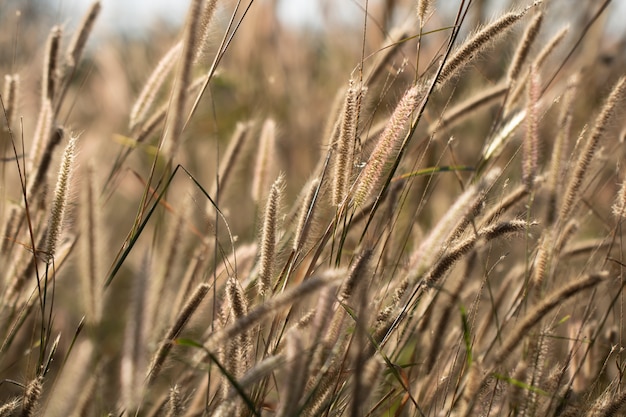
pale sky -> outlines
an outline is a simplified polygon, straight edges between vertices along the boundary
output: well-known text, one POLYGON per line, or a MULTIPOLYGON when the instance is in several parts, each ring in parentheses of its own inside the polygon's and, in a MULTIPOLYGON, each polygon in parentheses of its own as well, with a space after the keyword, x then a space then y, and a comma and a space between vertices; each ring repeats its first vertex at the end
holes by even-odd
MULTIPOLYGON (((101 33, 113 32, 120 27, 140 33, 148 28, 156 21, 165 21, 177 26, 183 22, 190 0, 102 0, 103 8, 96 29, 101 33)), ((318 0, 279 0, 279 17, 285 22, 296 25, 313 25, 320 24, 321 14, 318 0)), ((62 19, 69 19, 71 26, 76 25, 92 0, 47 0, 54 3, 62 19)), ((608 11, 611 29, 624 33, 626 29, 624 18, 626 14, 626 0, 615 0, 608 11)), ((353 3, 363 2, 363 0, 334 0, 339 6, 354 7, 353 3)), ((573 3, 582 0, 567 0, 573 3)))
MULTIPOLYGON (((114 31, 116 27, 120 26, 126 29, 135 30, 140 32, 145 30, 156 21, 165 21, 174 25, 179 25, 183 22, 190 0, 102 0, 102 12, 97 25, 103 33, 114 31)), ((313 24, 320 19, 321 14, 317 0, 280 0, 279 5, 279 17, 283 20, 297 25, 308 24, 313 24)), ((60 3, 59 13, 65 18, 69 19, 76 25, 93 0, 48 0, 60 3)))

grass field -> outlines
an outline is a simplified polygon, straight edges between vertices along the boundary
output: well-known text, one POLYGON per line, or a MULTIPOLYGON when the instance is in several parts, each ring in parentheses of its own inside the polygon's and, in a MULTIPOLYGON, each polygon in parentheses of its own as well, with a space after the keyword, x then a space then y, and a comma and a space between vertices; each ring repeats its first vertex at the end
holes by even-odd
POLYGON ((68 23, 40 4, 0 3, 0 69, 3 73, 0 184, 0 416, 619 416, 626 412, 624 320, 626 186, 624 160, 626 81, 623 34, 607 30, 607 19, 616 9, 610 0, 570 2, 559 0, 498 2, 497 7, 483 0, 447 2, 405 0, 353 1, 354 20, 339 16, 332 1, 320 1, 324 21, 317 28, 290 26, 276 17, 278 1, 192 0, 183 28, 155 26, 143 40, 129 36, 90 40, 103 4, 95 1, 81 22, 68 23))

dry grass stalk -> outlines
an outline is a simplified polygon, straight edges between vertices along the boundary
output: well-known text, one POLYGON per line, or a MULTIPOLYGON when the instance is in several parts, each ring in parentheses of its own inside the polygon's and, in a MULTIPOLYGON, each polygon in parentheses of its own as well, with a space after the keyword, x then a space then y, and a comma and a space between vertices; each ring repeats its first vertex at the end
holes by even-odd
MULTIPOLYGON (((569 27, 565 27, 558 32, 551 39, 542 49, 537 55, 532 64, 536 69, 541 69, 547 59, 554 51, 565 37, 569 30, 569 27)), ((526 72, 522 78, 517 82, 507 101, 507 104, 505 108, 505 114, 508 114, 511 108, 513 107, 520 97, 524 89, 527 85, 528 72, 526 72)))
MULTIPOLYGON (((7 305, 6 306, 14 309, 23 294, 23 291, 28 280, 34 275, 37 258, 33 256, 31 252, 22 249, 16 256, 14 256, 6 274, 6 281, 7 287, 4 299, 7 305)), ((41 235, 38 235, 36 241, 40 241, 41 235)))
POLYGON ((18 206, 11 206, 8 211, 7 219, 3 224, 3 228, 0 234, 0 236, 6 237, 0 241, 0 253, 3 254, 10 255, 14 246, 12 243, 16 237, 18 227, 17 223, 18 213, 18 206))
POLYGON ((557 197, 560 193, 563 186, 563 176, 567 152, 569 145, 571 126, 573 118, 574 100, 580 80, 580 74, 576 74, 568 79, 567 88, 563 96, 558 124, 558 133, 552 150, 550 164, 549 172, 547 180, 547 187, 549 194, 548 206, 546 211, 548 214, 548 224, 551 224, 555 219, 555 215, 557 203, 557 197))
POLYGON ((15 117, 18 111, 19 106, 20 78, 18 73, 11 75, 5 75, 4 82, 4 86, 2 98, 5 110, 7 127, 12 129, 14 129, 15 117))
MULTIPOLYGON (((227 372, 233 377, 237 379, 241 378, 249 367, 250 357, 250 353, 252 345, 252 336, 249 331, 245 331, 227 341, 222 352, 222 361, 227 372)), ((239 282, 234 276, 230 276, 227 281, 226 286, 226 294, 228 313, 232 318, 232 321, 236 322, 241 318, 245 317, 248 312, 248 302, 244 292, 239 282)), ((225 400, 229 397, 229 393, 231 389, 231 382, 224 377, 222 386, 223 396, 225 400)), ((238 410, 241 406, 237 401, 234 407, 238 410)))
POLYGON ((420 26, 423 27, 425 22, 425 18, 427 14, 431 7, 431 1, 429 0, 418 0, 417 5, 417 15, 420 21, 420 26))
POLYGON ((329 369, 321 377, 315 388, 315 396, 310 401, 309 405, 302 410, 301 415, 305 417, 310 417, 319 415, 321 411, 328 407, 330 402, 332 401, 332 396, 338 380, 340 370, 338 365, 333 362, 329 367, 329 369))
POLYGON ((238 319, 230 325, 212 334, 205 344, 206 348, 210 351, 216 350, 220 343, 236 336, 249 329, 269 314, 275 312, 279 309, 288 305, 293 304, 305 297, 325 287, 334 285, 346 272, 342 270, 330 270, 318 276, 309 278, 300 284, 268 299, 263 303, 251 308, 248 314, 238 319))
POLYGON ((484 107, 492 104, 505 95, 509 87, 503 82, 492 87, 484 89, 483 91, 473 94, 466 100, 446 110, 438 120, 436 124, 429 126, 429 134, 432 134, 442 129, 450 129, 461 123, 484 107))
POLYGON ((580 224, 578 220, 574 219, 571 219, 563 226, 555 242, 555 253, 559 254, 563 251, 565 247, 573 237, 577 233, 580 228, 580 224))
POLYGON ((582 392, 590 385, 591 381, 594 376, 591 369, 592 365, 592 360, 587 361, 587 356, 591 355, 592 347, 589 342, 592 338, 590 333, 594 330, 589 329, 591 323, 584 323, 577 321, 568 324, 568 328, 570 358, 569 365, 567 368, 568 374, 571 380, 572 388, 575 392, 582 392))
POLYGON ((252 121, 244 123, 240 122, 235 126, 235 131, 230 139, 229 144, 220 163, 220 168, 218 176, 216 179, 216 184, 211 190, 210 194, 215 201, 219 201, 219 194, 223 193, 231 178, 237 160, 240 155, 249 136, 250 131, 253 125, 252 121))
POLYGON ((51 31, 46 44, 45 58, 42 79, 42 93, 41 98, 42 106, 47 100, 54 104, 55 95, 58 86, 59 76, 59 54, 62 31, 61 26, 54 26, 51 31))
POLYGON ((341 330, 345 328, 346 324, 346 314, 341 310, 345 307, 337 305, 337 300, 336 287, 329 287, 322 290, 318 298, 314 320, 311 333, 315 335, 313 346, 314 350, 311 355, 312 359, 308 363, 308 373, 311 377, 308 388, 312 387, 316 377, 332 355, 334 348, 338 349, 340 344, 341 330))
POLYGON ((198 44, 196 48, 195 58, 195 62, 198 62, 204 55, 211 36, 212 29, 211 24, 217 8, 217 4, 218 0, 205 0, 203 5, 200 19, 198 27, 200 33, 198 44))
POLYGON ((45 248, 46 253, 49 260, 53 259, 60 239, 66 211, 67 204, 70 196, 70 190, 71 180, 74 169, 74 162, 76 155, 78 136, 72 134, 65 149, 60 166, 55 188, 48 226, 45 248))
MULTIPOLYGON (((395 290, 391 302, 380 310, 375 319, 374 330, 372 333, 372 339, 378 343, 381 343, 387 335, 392 323, 397 319, 392 315, 397 312, 406 294, 410 283, 406 279, 401 281, 395 290)), ((374 353, 374 346, 368 349, 370 355, 374 353)))
POLYGON ((477 361, 472 363, 467 373, 466 385, 463 391, 461 399, 461 405, 459 415, 467 417, 472 415, 473 404, 474 404, 481 388, 481 382, 483 378, 483 366, 477 361))
MULTIPOLYGON (((164 122, 169 108, 169 103, 165 103, 152 113, 152 114, 141 126, 135 136, 136 143, 142 143, 152 135, 157 128, 164 122)), ((187 95, 194 94, 200 87, 204 81, 204 77, 200 77, 195 79, 191 85, 187 89, 187 95)))
POLYGON ((232 276, 228 278, 226 285, 226 294, 228 302, 228 307, 230 312, 232 316, 235 321, 240 318, 244 317, 248 312, 248 302, 246 298, 243 290, 237 279, 232 276))
POLYGON ((166 417, 178 417, 183 415, 184 408, 183 410, 182 400, 179 387, 176 385, 170 389, 170 393, 167 405, 167 412, 166 417))
POLYGON ((526 185, 521 184, 503 197, 498 204, 494 206, 484 214, 481 220, 479 229, 494 222, 522 200, 530 191, 526 185))
POLYGON ((606 101, 597 119, 592 131, 580 152, 580 155, 575 165, 563 197, 563 201, 559 213, 559 218, 561 222, 567 221, 574 207, 574 203, 577 198, 584 179, 599 142, 604 137, 610 121, 614 116, 617 110, 617 106, 623 101, 626 90, 626 77, 622 77, 615 85, 610 95, 606 101))
POLYGON ((479 240, 482 239, 489 241, 501 236, 512 233, 517 233, 525 231, 534 224, 521 220, 513 220, 502 222, 488 226, 481 230, 476 234, 460 242, 446 251, 434 264, 429 272, 425 276, 423 281, 426 286, 434 286, 444 274, 463 256, 473 249, 479 240))
MULTIPOLYGON (((378 357, 374 357, 367 360, 364 367, 362 378, 363 382, 362 382, 358 396, 352 404, 356 404, 356 399, 360 405, 364 405, 368 402, 370 402, 375 390, 379 387, 379 381, 383 368, 383 364, 378 357)), ((353 409, 352 415, 359 410, 353 409)))
POLYGON ((183 43, 182 61, 178 70, 178 76, 176 81, 174 87, 168 132, 163 144, 163 150, 166 160, 172 160, 176 154, 180 143, 185 121, 184 114, 184 110, 188 95, 188 88, 191 84, 191 73, 195 51, 197 46, 197 29, 201 12, 202 0, 192 0, 189 9, 184 30, 183 43))
POLYGON ((516 23, 523 17, 528 9, 517 12, 513 12, 505 14, 476 32, 461 44, 449 57, 443 65, 437 82, 438 86, 442 86, 452 78, 476 56, 487 48, 487 46, 508 31, 516 23))
POLYGON ((496 133, 491 141, 484 146, 482 154, 482 159, 485 161, 489 161, 497 159, 500 155, 508 139, 510 139, 515 131, 526 117, 526 110, 522 110, 510 117, 510 118, 496 133))
POLYGON ((618 194, 612 207, 612 214, 618 218, 626 217, 626 181, 623 181, 618 192, 618 194))
POLYGON ((39 114, 31 146, 27 169, 27 173, 32 173, 41 162, 42 157, 46 149, 52 131, 53 115, 53 110, 51 101, 46 98, 42 104, 39 114))
POLYGON ((540 289, 544 280, 549 272, 549 268, 553 253, 554 237, 553 229, 547 229, 541 239, 536 257, 534 261, 531 283, 536 289, 540 289))
POLYGON ((582 241, 578 243, 567 246, 561 249, 560 258, 563 259, 579 256, 585 255, 589 256, 599 252, 599 251, 612 249, 613 243, 604 238, 600 239, 591 239, 582 241))
POLYGON ((358 305, 355 312, 356 329, 348 351, 353 370, 352 377, 352 400, 350 406, 350 412, 352 417, 357 417, 365 414, 365 407, 368 398, 363 388, 367 383, 365 379, 365 365, 367 360, 372 358, 367 353, 366 347, 369 343, 366 333, 369 320, 367 308, 366 292, 360 287, 357 301, 358 305))
MULTIPOLYGON (((342 112, 345 102, 347 91, 344 87, 338 89, 333 99, 330 111, 326 120, 322 137, 322 149, 327 150, 336 149, 339 135, 339 132, 342 120, 342 112)), ((324 163, 322 158, 318 163, 318 168, 314 171, 318 173, 320 166, 324 163)))
POLYGON ((19 408, 23 401, 19 398, 13 398, 15 399, 8 400, 1 406, 0 407, 0 417, 9 417, 15 415, 16 410, 19 408))
POLYGON ((592 287, 598 284, 609 276, 605 271, 599 273, 586 275, 559 288, 545 297, 530 311, 526 315, 517 325, 513 331, 505 338, 495 358, 494 362, 496 366, 500 366, 522 339, 528 334, 529 330, 533 327, 554 308, 571 297, 584 290, 592 287))
POLYGON ((391 30, 384 43, 380 49, 381 53, 379 57, 375 63, 364 78, 366 86, 371 86, 379 82, 379 79, 385 74, 385 70, 394 56, 398 51, 402 44, 402 40, 406 38, 413 29, 412 22, 408 22, 404 27, 396 27, 391 30))
MULTIPOLYGON (((286 360, 284 352, 266 358, 256 363, 254 367, 246 372, 238 381, 239 386, 245 389, 249 388, 256 383, 277 371, 286 364, 286 360)), ((230 389, 228 397, 223 400, 230 403, 238 394, 236 390, 230 389)))
POLYGON ((87 169, 86 178, 81 195, 81 230, 83 234, 81 241, 83 253, 81 265, 82 269, 81 279, 84 308, 89 323, 98 324, 102 318, 103 300, 102 284, 99 280, 102 275, 100 254, 102 249, 102 239, 100 235, 104 230, 101 225, 101 212, 97 192, 98 188, 96 184, 94 166, 90 164, 87 169))
MULTIPOLYGON (((449 321, 454 310, 460 300, 461 292, 466 283, 460 278, 454 285, 449 294, 441 292, 440 295, 446 297, 445 304, 441 307, 443 310, 434 329, 431 333, 433 342, 428 353, 426 361, 426 370, 430 373, 433 369, 436 362, 441 351, 441 346, 443 346, 443 340, 449 329, 449 321)), ((425 330, 428 326, 428 320, 424 319, 420 324, 420 327, 425 330)), ((433 309, 436 304, 434 301, 431 305, 433 309)))
POLYGON ((263 223, 262 236, 260 242, 259 267, 258 280, 257 282, 259 294, 262 298, 266 296, 272 287, 272 281, 275 272, 276 256, 276 245, 278 222, 278 218, 284 185, 284 181, 281 175, 273 184, 267 200, 263 223))
POLYGON ((301 209, 299 218, 294 236, 293 249, 296 252, 304 248, 307 243, 311 227, 315 220, 315 210, 316 206, 315 204, 319 189, 319 179, 315 178, 309 183, 308 190, 301 209))
MULTIPOLYGON (((544 336, 549 330, 548 326, 540 330, 540 335, 531 342, 529 350, 530 351, 529 358, 530 363, 529 370, 529 375, 527 376, 526 383, 532 387, 537 387, 542 385, 544 378, 544 372, 548 367, 545 362, 550 348, 549 339, 544 336)), ((532 415, 532 414, 536 414, 538 406, 538 394, 532 390, 528 390, 530 391, 526 396, 521 412, 532 415)))
MULTIPOLYGON (((521 386, 514 385, 512 390, 510 391, 508 400, 510 409, 517 411, 521 411, 523 406, 526 399, 525 395, 526 391, 525 388, 519 387, 521 386)), ((516 366, 513 376, 513 380, 521 384, 527 380, 527 375, 528 367, 527 363, 523 361, 516 366)))
POLYGON ((161 257, 160 255, 155 275, 151 280, 149 288, 148 313, 147 317, 148 325, 155 333, 160 335, 165 325, 168 321, 167 312, 160 308, 163 300, 168 298, 167 289, 167 284, 176 278, 174 270, 176 262, 184 251, 183 235, 186 230, 186 223, 190 215, 189 210, 190 204, 185 204, 184 208, 175 214, 165 234, 163 245, 160 249, 161 257))
POLYGON ((355 84, 354 80, 350 80, 346 93, 344 105, 341 114, 341 122, 339 126, 339 136, 337 142, 337 148, 334 166, 333 185, 332 202, 334 206, 339 206, 343 201, 346 195, 348 188, 348 183, 351 177, 353 159, 358 117, 357 98, 359 88, 355 84))
POLYGON ((258 203, 264 199, 269 187, 269 183, 275 162, 276 124, 273 119, 267 119, 264 123, 262 129, 259 142, 259 147, 255 164, 254 176, 251 191, 251 195, 254 202, 258 203))
POLYGON ((526 132, 526 136, 523 142, 522 151, 522 181, 524 185, 530 189, 532 187, 537 174, 538 167, 539 147, 539 130, 538 126, 539 120, 539 114, 540 82, 538 70, 532 65, 529 71, 528 99, 527 103, 526 120, 527 125, 526 132))
POLYGON ((527 26, 521 41, 514 55, 508 71, 507 78, 509 83, 513 83, 517 78, 521 71, 523 64, 527 57, 530 51, 530 49, 540 30, 543 19, 543 12, 539 11, 535 15, 529 25, 527 26))
POLYGON ((180 334, 183 329, 197 309, 210 289, 209 285, 204 283, 199 285, 187 301, 178 315, 173 325, 168 330, 154 355, 148 368, 146 383, 151 384, 159 374, 165 360, 171 349, 173 342, 180 334))
POLYGON ((411 271, 407 279, 411 283, 415 283, 426 272, 430 269, 444 248, 448 247, 463 231, 468 224, 477 214, 484 201, 487 192, 501 173, 497 168, 488 173, 476 184, 471 185, 458 197, 453 205, 449 208, 444 216, 440 219, 410 258, 409 263, 411 271))
POLYGON ((75 68, 81 57, 88 39, 91 33, 96 20, 101 10, 101 1, 97 0, 92 3, 73 36, 70 41, 67 50, 66 59, 66 63, 71 69, 75 68))
POLYGON ((537 55, 533 63, 537 68, 542 68, 548 58, 554 51, 559 45, 565 37, 569 31, 569 26, 566 26, 557 32, 545 45, 537 55))
POLYGON ((349 274, 342 286, 338 300, 343 303, 349 301, 356 290, 358 286, 362 285, 370 262, 374 253, 372 249, 364 249, 353 263, 349 274))
POLYGON ((622 391, 619 395, 611 394, 606 397, 605 404, 597 406, 597 412, 588 414, 596 417, 612 417, 617 416, 622 414, 620 412, 626 403, 626 391, 622 391))
POLYGON ((287 337, 286 346, 286 360, 289 365, 285 377, 289 383, 285 384, 285 388, 281 398, 280 408, 277 413, 277 417, 284 417, 297 415, 298 405, 302 398, 306 380, 306 368, 307 363, 303 360, 302 355, 304 348, 300 335, 295 332, 291 332, 287 337))
MULTIPOLYGON (((0 286, 0 363, 2 381, 20 380, 34 370, 55 384, 31 414, 71 415, 295 415, 529 415, 620 413, 612 405, 621 375, 612 364, 619 358, 619 291, 599 291, 575 304, 571 298, 602 279, 570 279, 572 270, 597 271, 623 259, 619 224, 605 219, 612 203, 607 192, 621 172, 617 140, 598 128, 609 152, 592 198, 582 198, 584 183, 594 174, 590 165, 571 204, 589 206, 589 214, 571 208, 562 220, 554 207, 572 173, 563 168, 568 154, 580 159, 589 134, 570 152, 569 129, 586 124, 586 115, 598 112, 595 82, 616 76, 611 54, 590 62, 577 43, 567 56, 554 52, 562 33, 533 60, 541 18, 528 16, 525 36, 506 45, 516 56, 508 67, 499 55, 483 61, 479 76, 456 77, 468 62, 515 22, 482 30, 450 56, 441 81, 429 80, 446 34, 464 29, 485 3, 459 8, 456 23, 423 0, 388 48, 369 54, 378 30, 365 15, 359 41, 319 36, 300 36, 297 29, 257 23, 258 33, 246 34, 247 22, 257 15, 274 22, 275 2, 261 2, 260 9, 235 6, 213 69, 226 74, 211 83, 211 99, 181 137, 187 94, 207 81, 189 82, 218 0, 195 0, 180 44, 186 46, 176 77, 165 69, 153 86, 147 85, 134 110, 124 87, 151 76, 140 59, 176 42, 162 29, 155 42, 105 42, 87 71, 58 72, 77 67, 95 16, 88 15, 66 51, 67 66, 51 71, 52 93, 21 69, 20 108, 8 102, 11 124, 23 113, 26 149, 21 149, 19 129, 13 130, 18 158, 6 144, 2 174, 6 191, 0 206, 5 273, 0 286), (75 234, 58 240, 53 264, 40 268, 50 216, 47 179, 63 134, 56 124, 88 128, 93 138, 109 138, 111 130, 135 137, 137 143, 124 143, 101 191, 86 174, 81 212, 80 238, 85 246, 66 269, 62 261, 74 251, 75 234), (546 186, 537 172, 538 111, 543 111, 538 74, 555 75, 544 92, 549 103, 572 73, 580 74, 580 97, 594 99, 575 101, 571 82, 561 100, 559 121, 541 131, 559 130, 564 143, 555 144, 546 186), (272 146, 258 157, 262 175, 239 168, 252 124, 241 124, 259 104, 262 113, 274 114, 286 133, 277 153, 275 123, 270 121, 272 146), (277 165, 287 169, 284 199, 292 202, 288 216, 254 213, 271 192, 277 165), (400 109, 380 117, 410 85, 420 91, 409 108, 419 109, 419 125, 409 109, 399 128, 405 148, 386 140, 400 109), (161 157, 148 164, 153 148, 143 142, 158 134, 169 159, 187 136, 183 174, 167 178, 174 162, 161 157), (327 102, 351 68, 354 81, 348 102, 353 116, 341 117, 345 90, 329 118, 327 102), (333 162, 344 154, 338 211, 332 204, 333 162), (255 202, 235 184, 236 174, 255 175, 255 202), (273 237, 260 239, 254 215, 272 220, 273 237), (216 135, 235 130, 226 154, 221 157, 216 135), (82 300, 76 297, 77 268, 82 262, 86 270, 82 300), (200 197, 208 184, 213 206, 180 198, 186 194, 200 197), (328 119, 321 158, 315 161, 317 133, 328 119), (439 130, 453 129, 458 141, 447 147, 439 130), (370 187, 357 173, 381 168, 370 187), (588 323, 583 330, 560 337, 569 323, 588 323), (511 146, 510 137, 523 138, 522 121, 529 127, 523 147, 511 146), (529 219, 548 218, 538 239, 529 219), (169 80, 175 83, 170 99, 156 103, 169 80), (456 93, 440 97, 441 87, 454 78, 456 93), (191 339, 211 350, 174 347, 191 339), (99 198, 110 224, 98 224, 99 198), (490 240, 507 235, 516 243, 503 246, 490 240), (84 362, 80 354, 85 341, 94 349, 84 362), (64 334, 62 344, 50 344, 49 333, 64 334), (367 85, 372 106, 359 107, 367 85), (105 229, 115 247, 97 242, 105 229), (616 329, 614 338, 603 337, 601 326, 616 329), (88 326, 75 325, 86 308, 88 326), (526 370, 506 369, 509 363, 524 363, 526 370), (111 272, 96 272, 112 257, 111 272), (567 336, 591 343, 568 344, 567 336), (24 172, 27 191, 22 191, 19 175, 24 172), (528 90, 528 104, 521 104, 521 92, 528 90), (261 239, 272 242, 264 256, 261 239), (102 311, 106 296, 116 302, 102 311), (383 357, 392 367, 381 374, 383 357), (386 173, 391 162, 399 178, 386 173), (153 186, 156 194, 134 191, 153 186), (273 260, 269 275, 263 258, 273 260), (129 115, 133 130, 122 126, 129 115), (349 272, 332 267, 351 264, 349 272), (518 204, 531 194, 528 207, 518 204), (380 191, 381 177, 390 181, 380 191), (106 277, 106 293, 99 281, 106 277)), ((17 26, 0 5, 0 20, 6 36, 0 38, 9 73, 36 59, 22 54, 31 47, 31 15, 17 26)), ((582 42, 600 44, 606 38, 581 19, 571 26, 582 42)), ((83 152, 97 154, 100 168, 109 161, 109 145, 81 140, 83 152)), ((406 4, 384 0, 385 30, 406 4)), ((552 23, 555 13, 548 7, 536 13, 552 23)), ((620 215, 625 210, 626 190, 614 206, 620 215)), ((15 401, 1 413, 21 414, 15 401)))
POLYGON ((177 313, 182 310, 187 298, 189 297, 194 286, 195 280, 205 271, 208 254, 212 250, 213 246, 212 239, 205 238, 202 243, 197 246, 191 255, 186 268, 180 281, 179 287, 174 298, 171 311, 169 313, 169 321, 175 321, 177 313))
MULTIPOLYGON (((335 313, 338 307, 337 304, 336 289, 331 286, 320 291, 317 302, 315 306, 315 312, 312 325, 313 329, 312 333, 314 334, 316 339, 322 339, 327 345, 320 348, 316 347, 318 351, 326 349, 329 341, 332 342, 336 341, 337 333, 337 322, 341 322, 343 318, 338 318, 335 313)), ((320 364, 313 361, 310 365, 310 369, 316 369, 320 364)))
POLYGON ((149 255, 145 254, 143 258, 141 268, 134 278, 132 285, 132 300, 129 307, 128 319, 125 330, 119 376, 122 404, 129 410, 134 410, 139 406, 144 389, 144 375, 148 375, 145 368, 147 358, 146 346, 148 329, 146 325, 147 308, 146 303, 148 283, 151 275, 149 255))
MULTIPOLYGON (((369 338, 369 325, 372 314, 367 291, 369 283, 361 277, 357 277, 357 275, 362 275, 368 271, 361 272, 357 270, 367 268, 367 263, 359 259, 359 263, 363 266, 356 264, 352 273, 355 277, 350 285, 352 295, 348 295, 354 312, 352 318, 355 323, 355 331, 348 348, 348 357, 352 365, 353 372, 352 377, 352 400, 350 406, 351 416, 356 417, 364 414, 367 397, 363 387, 369 383, 366 379, 365 370, 367 361, 372 358, 367 351, 370 344, 369 338)), ((362 256, 366 258, 371 255, 369 250, 365 250, 362 256)))
POLYGON ((420 86, 412 86, 404 95, 396 107, 388 122, 387 126, 379 138, 376 146, 372 152, 367 163, 359 175, 354 192, 353 201, 355 205, 359 206, 367 200, 382 177, 385 165, 399 146, 403 138, 401 135, 404 131, 410 121, 411 115, 418 105, 421 94, 421 90, 420 86))
POLYGON ((22 406, 21 417, 30 417, 36 415, 40 400, 42 392, 43 386, 43 377, 39 376, 27 383, 25 388, 24 395, 22 401, 22 406))
POLYGON ((65 130, 58 128, 51 133, 46 141, 44 150, 33 172, 28 176, 26 193, 27 198, 31 199, 31 206, 33 201, 41 201, 45 196, 45 192, 47 189, 47 178, 49 169, 52 162, 53 154, 55 149, 61 142, 65 135, 65 130))
POLYGON ((148 112, 153 104, 159 90, 174 66, 183 46, 181 42, 177 42, 160 60, 151 74, 148 78, 145 84, 133 106, 130 113, 129 129, 132 130, 143 122, 147 116, 148 112))

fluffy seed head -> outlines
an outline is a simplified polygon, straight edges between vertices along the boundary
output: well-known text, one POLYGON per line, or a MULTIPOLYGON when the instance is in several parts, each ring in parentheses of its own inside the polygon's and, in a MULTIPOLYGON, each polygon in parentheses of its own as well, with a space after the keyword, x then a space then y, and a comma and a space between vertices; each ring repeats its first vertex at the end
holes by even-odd
POLYGON ((316 196, 318 191, 319 179, 315 178, 310 184, 303 206, 302 206, 298 223, 295 234, 293 245, 293 250, 298 252, 306 242, 308 236, 314 213, 316 196))
POLYGON ((353 199, 356 206, 360 205, 366 201, 380 180, 383 174, 385 164, 389 159, 395 149, 399 146, 402 139, 401 135, 404 131, 410 119, 411 115, 417 106, 421 95, 421 88, 418 86, 413 86, 408 90, 400 101, 390 118, 381 136, 366 165, 363 169, 359 176, 353 199))
POLYGON ((22 405, 22 417, 29 417, 34 415, 40 399, 42 391, 42 377, 36 377, 27 384, 24 394, 22 405))
POLYGON ((516 51, 509 69, 507 77, 509 82, 513 82, 518 76, 531 47, 539 32, 543 19, 543 13, 539 11, 528 26, 516 51))
POLYGON ((420 21, 420 26, 424 26, 425 17, 431 6, 431 0, 418 0, 417 7, 417 15, 420 21))
POLYGON ((46 253, 50 260, 54 257, 57 245, 59 241, 65 215, 67 203, 69 196, 70 183, 74 168, 74 163, 78 136, 71 135, 63 155, 57 179, 48 227, 48 232, 46 242, 46 253))
POLYGON ((483 51, 486 47, 496 39, 505 33, 517 22, 525 15, 525 11, 507 13, 475 33, 453 52, 443 66, 437 82, 440 86, 444 84, 454 76, 478 54, 483 51))
POLYGON ((626 93, 626 77, 622 77, 616 84, 601 111, 597 119, 592 132, 583 146, 567 187, 561 207, 559 217, 562 221, 566 221, 574 206, 574 202, 580 190, 586 173, 594 155, 600 140, 604 135, 610 121, 616 112, 618 104, 622 102, 626 93))
POLYGON ((146 116, 154 101, 160 88, 173 68, 182 49, 182 43, 178 42, 163 56, 147 80, 144 86, 132 108, 130 114, 129 129, 133 129, 145 120, 146 116))
POLYGON ((57 86, 58 80, 58 58, 62 33, 62 29, 61 26, 55 26, 51 31, 46 44, 46 52, 42 80, 42 102, 48 100, 53 101, 57 86))
POLYGON ((19 103, 19 84, 20 78, 18 73, 11 75, 5 75, 4 88, 2 99, 5 107, 6 117, 5 121, 10 128, 14 129, 14 120, 19 103))
POLYGON ((613 203, 612 210, 613 214, 618 218, 626 218, 626 180, 622 182, 618 194, 614 204, 613 203))
POLYGON ((75 67, 80 59, 84 50, 86 43, 95 23, 96 20, 101 10, 101 0, 97 0, 92 3, 74 35, 70 41, 66 58, 67 65, 71 68, 75 67))
POLYGON ((259 294, 264 297, 271 288, 271 283, 274 273, 274 268, 276 261, 276 242, 278 214, 283 187, 283 178, 281 175, 272 186, 266 205, 260 251, 260 262, 258 282, 259 294))
POLYGON ((526 134, 522 148, 522 181, 526 187, 531 188, 537 173, 538 165, 538 152, 539 143, 538 120, 539 118, 538 113, 540 89, 539 75, 536 68, 533 65, 530 70, 528 90, 528 100, 526 121, 527 125, 526 134))
POLYGON ((334 170, 332 199, 333 205, 338 206, 344 200, 347 190, 347 182, 350 177, 354 142, 356 133, 357 113, 357 96, 358 92, 352 79, 346 93, 343 111, 342 111, 334 170))

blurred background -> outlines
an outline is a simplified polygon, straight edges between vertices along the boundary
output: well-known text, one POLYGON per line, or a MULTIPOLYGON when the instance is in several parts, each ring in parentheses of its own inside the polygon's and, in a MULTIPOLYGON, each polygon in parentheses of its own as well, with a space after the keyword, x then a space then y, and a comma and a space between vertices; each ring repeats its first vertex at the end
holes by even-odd
MULTIPOLYGON (((185 144, 177 159, 208 187, 214 179, 218 158, 224 151, 237 122, 252 120, 275 119, 278 127, 278 170, 289 174, 287 193, 291 202, 312 173, 326 143, 325 132, 334 99, 351 77, 356 75, 362 58, 365 68, 371 67, 387 44, 385 39, 394 29, 403 28, 408 38, 419 33, 414 0, 371 0, 367 2, 369 15, 364 36, 364 0, 255 0, 235 36, 184 138, 185 144)), ((75 76, 60 118, 65 127, 82 131, 81 159, 95 158, 108 167, 131 135, 128 125, 129 110, 158 62, 179 37, 189 1, 155 0, 150 1, 102 0, 102 12, 97 21, 84 58, 75 76)), ((45 41, 53 25, 63 25, 65 46, 90 4, 90 0, 5 0, 0 3, 0 72, 20 74, 22 90, 19 100, 19 113, 22 118, 26 150, 36 122, 40 101, 41 66, 45 41)), ((626 15, 626 1, 613 1, 587 34, 550 86, 559 95, 570 68, 585 68, 586 101, 578 106, 584 122, 617 76, 623 72, 626 26, 620 16, 626 15)), ((402 44, 385 70, 384 93, 373 91, 369 95, 382 98, 368 113, 367 127, 386 116, 416 72, 424 74, 441 54, 460 1, 437 1, 424 29, 418 61, 415 38, 402 44)), ((547 17, 535 49, 539 50, 565 23, 573 27, 549 66, 553 72, 572 48, 600 4, 595 1, 553 0, 545 2, 547 17)), ((454 88, 454 96, 461 98, 500 81, 522 29, 498 44, 492 55, 478 60, 454 88)), ((204 60, 198 64, 194 75, 199 76, 210 67, 237 1, 219 1, 213 32, 204 60)), ((475 27, 512 7, 521 7, 533 1, 473 0, 463 28, 475 27)), ((115 183, 116 197, 135 200, 144 186, 129 172, 115 183)), ((127 165, 140 176, 148 174, 154 150, 146 146, 132 153, 127 165)), ((481 143, 463 142, 462 154, 468 158, 460 162, 471 164, 491 123, 471 122, 481 143)), ((248 235, 255 218, 254 209, 238 206, 232 217, 248 235)), ((430 103, 424 120, 435 121, 452 96, 444 95, 430 103)), ((133 204, 126 204, 130 211, 116 210, 109 214, 120 217, 122 226, 133 216, 133 204)), ((167 101, 167 84, 156 102, 167 101)), ((146 142, 154 147, 160 130, 146 142)), ((237 178, 251 178, 245 171, 237 178)), ((248 2, 243 2, 237 17, 248 2)), ((462 30, 459 41, 468 33, 462 30)), ((20 199, 16 189, 13 198, 20 199)))

